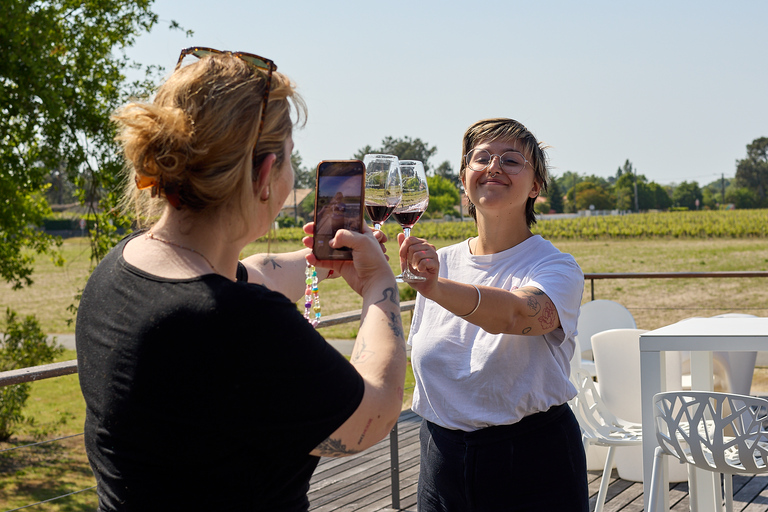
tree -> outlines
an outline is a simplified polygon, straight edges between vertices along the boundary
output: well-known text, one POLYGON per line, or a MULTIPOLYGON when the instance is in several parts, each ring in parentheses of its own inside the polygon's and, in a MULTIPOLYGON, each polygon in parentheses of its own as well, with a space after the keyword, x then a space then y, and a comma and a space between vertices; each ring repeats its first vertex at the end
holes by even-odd
POLYGON ((610 195, 605 189, 590 181, 585 181, 576 186, 575 202, 577 210, 587 210, 593 207, 597 210, 606 210, 614 208, 614 203, 610 195))
POLYGON ((314 189, 316 180, 316 173, 312 168, 302 167, 303 160, 298 151, 294 151, 291 155, 291 162, 294 174, 294 188, 310 188, 314 189))
POLYGON ((675 206, 686 208, 693 210, 697 209, 697 200, 700 205, 703 197, 697 182, 690 182, 684 181, 674 189, 672 200, 675 206))
POLYGON ((745 187, 754 190, 758 201, 756 206, 761 207, 768 206, 766 195, 768 191, 768 137, 763 137, 755 139, 752 143, 747 145, 747 158, 737 161, 736 179, 741 187, 745 187))
MULTIPOLYGON (((48 344, 46 335, 33 315, 26 316, 23 320, 19 320, 16 313, 6 308, 5 324, 2 330, 4 334, 0 335, 0 371, 6 371, 51 363, 64 351, 62 347, 48 344)), ((30 394, 31 384, 27 382, 0 388, 0 441, 6 441, 14 432, 15 426, 28 420, 22 413, 25 404, 30 394)))
POLYGON ((460 195, 458 190, 451 180, 445 177, 437 175, 427 177, 429 192, 429 202, 427 212, 433 217, 437 215, 442 216, 448 214, 452 216, 457 214, 455 207, 459 205, 460 195))
POLYGON ((647 183, 647 188, 651 202, 649 208, 660 210, 668 210, 672 205, 672 199, 664 187, 654 182, 647 183))
POLYGON ((56 240, 35 229, 49 210, 44 194, 47 179, 56 171, 75 185, 80 199, 93 213, 92 254, 96 260, 113 246, 118 227, 128 227, 130 220, 118 215, 113 208, 118 203, 123 161, 114 138, 115 129, 110 120, 111 113, 129 97, 144 92, 153 85, 153 77, 162 70, 147 68, 147 79, 127 85, 124 72, 129 68, 141 68, 128 60, 122 51, 133 44, 139 34, 152 28, 158 17, 150 10, 151 0, 95 0, 88 2, 7 0, 3 5, 3 22, 0 26, 0 44, 4 57, 0 62, 0 194, 4 200, 0 209, 0 235, 3 241, 0 251, 0 275, 16 287, 30 284, 33 259, 28 253, 56 252, 56 240))
POLYGON ((561 190, 565 192, 565 196, 567 203, 564 208, 564 211, 569 212, 576 212, 575 201, 575 186, 583 180, 583 178, 573 171, 565 171, 562 176, 556 179, 561 190))
POLYGON ((431 147, 425 142, 418 138, 412 139, 407 136, 401 139, 387 136, 383 139, 380 148, 375 149, 368 145, 358 151, 353 158, 362 160, 365 154, 377 153, 394 155, 403 160, 418 160, 423 163, 425 171, 430 171, 429 159, 437 152, 437 147, 433 146, 431 147))
POLYGON ((550 210, 553 210, 557 213, 563 213, 563 196, 562 191, 559 185, 557 180, 553 179, 548 187, 547 198, 548 196, 550 210))
POLYGON ((434 169, 434 174, 447 178, 454 182, 458 179, 458 175, 455 173, 453 168, 448 160, 441 163, 438 167, 434 169))

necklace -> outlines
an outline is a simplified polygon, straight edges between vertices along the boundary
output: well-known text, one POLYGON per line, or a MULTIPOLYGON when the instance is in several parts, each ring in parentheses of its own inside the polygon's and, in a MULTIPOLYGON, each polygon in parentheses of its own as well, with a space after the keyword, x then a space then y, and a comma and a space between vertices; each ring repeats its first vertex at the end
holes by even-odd
POLYGON ((192 252, 202 257, 215 273, 219 273, 218 271, 208 258, 200 252, 194 249, 159 237, 150 231, 148 231, 145 236, 147 239, 154 240, 176 247, 182 249, 192 252))
POLYGON ((318 275, 315 267, 307 263, 307 267, 305 271, 305 282, 306 286, 305 293, 305 310, 304 317, 313 327, 317 327, 319 323, 321 315, 321 310, 318 285, 319 281, 318 275), (314 318, 312 318, 312 312, 314 312, 314 318))

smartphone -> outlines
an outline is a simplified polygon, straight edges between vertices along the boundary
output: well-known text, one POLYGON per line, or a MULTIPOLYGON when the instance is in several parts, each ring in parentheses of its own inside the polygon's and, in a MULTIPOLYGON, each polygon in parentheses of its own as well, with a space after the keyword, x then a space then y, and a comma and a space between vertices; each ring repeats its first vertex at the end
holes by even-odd
POLYGON ((351 250, 347 247, 331 248, 329 243, 339 229, 347 229, 351 231, 362 232, 363 225, 365 166, 361 160, 330 160, 320 162, 317 168, 315 199, 313 250, 315 257, 320 260, 352 260, 351 250))

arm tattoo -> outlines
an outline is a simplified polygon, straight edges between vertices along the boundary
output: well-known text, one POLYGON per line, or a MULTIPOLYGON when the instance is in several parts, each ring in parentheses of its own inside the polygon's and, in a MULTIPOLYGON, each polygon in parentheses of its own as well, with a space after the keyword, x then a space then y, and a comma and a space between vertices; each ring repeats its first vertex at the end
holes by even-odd
POLYGON ((393 333, 399 338, 403 338, 404 335, 403 330, 401 323, 401 318, 399 314, 393 312, 389 312, 390 320, 388 324, 393 333))
POLYGON ((551 302, 547 302, 545 305, 542 316, 538 319, 543 329, 547 329, 551 328, 556 327, 556 310, 551 302))
POLYGON ((541 305, 537 297, 538 296, 546 295, 542 291, 535 288, 532 288, 525 291, 525 294, 527 298, 527 304, 529 308, 532 312, 528 317, 533 317, 537 315, 541 312, 541 305))
POLYGON ((333 439, 329 437, 324 441, 318 445, 315 449, 321 456, 332 457, 330 456, 348 455, 358 453, 360 450, 349 448, 339 439, 333 439))
POLYGON ((536 316, 541 310, 541 306, 535 296, 529 295, 527 300, 527 304, 529 308, 532 312, 529 316, 530 317, 536 316))
POLYGON ((388 300, 394 304, 399 305, 399 295, 397 294, 397 290, 391 287, 387 287, 383 292, 383 298, 373 304, 378 304, 384 302, 388 300))
POLYGON ((358 441, 358 445, 362 444, 362 442, 373 420, 374 419, 370 418, 369 419, 358 441))
POLYGON ((374 352, 367 349, 366 341, 362 336, 355 345, 354 351, 350 359, 352 363, 362 363, 368 360, 374 352))
POLYGON ((265 256, 262 262, 262 264, 265 268, 270 262, 272 266, 272 270, 274 270, 278 268, 282 268, 282 267, 277 261, 275 257, 271 256, 265 256))

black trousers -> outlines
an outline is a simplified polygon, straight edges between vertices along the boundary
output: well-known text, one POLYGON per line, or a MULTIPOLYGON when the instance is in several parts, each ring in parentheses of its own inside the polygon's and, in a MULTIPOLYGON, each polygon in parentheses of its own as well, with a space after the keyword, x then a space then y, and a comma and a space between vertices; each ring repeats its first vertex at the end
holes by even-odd
POLYGON ((420 429, 421 461, 417 503, 419 512, 507 512, 511 511, 562 512, 589 512, 586 464, 579 425, 568 405, 564 404, 524 418, 516 424, 490 427, 471 432, 449 430, 424 420, 420 429))

